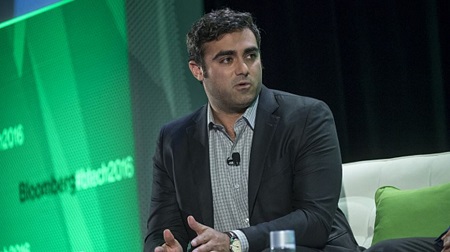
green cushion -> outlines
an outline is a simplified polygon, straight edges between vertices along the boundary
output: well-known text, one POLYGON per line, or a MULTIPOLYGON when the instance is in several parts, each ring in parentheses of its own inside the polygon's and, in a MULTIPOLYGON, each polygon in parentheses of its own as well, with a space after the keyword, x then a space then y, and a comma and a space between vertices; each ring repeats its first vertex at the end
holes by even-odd
POLYGON ((372 245, 380 241, 394 238, 417 237, 437 237, 447 228, 450 223, 450 183, 435 186, 409 190, 401 190, 395 187, 389 186, 382 187, 377 190, 375 194, 376 212, 374 234, 372 245))

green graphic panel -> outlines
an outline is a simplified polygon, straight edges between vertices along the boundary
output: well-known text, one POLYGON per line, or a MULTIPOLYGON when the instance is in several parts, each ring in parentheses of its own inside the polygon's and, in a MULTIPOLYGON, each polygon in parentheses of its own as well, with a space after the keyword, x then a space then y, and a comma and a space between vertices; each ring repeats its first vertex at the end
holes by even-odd
POLYGON ((129 78, 125 4, 123 0, 77 0, 9 26, 0 29, 0 126, 0 165, 4 180, 0 185, 0 200, 4 206, 0 218, 0 251, 141 251, 142 245, 138 204, 136 172, 129 78))

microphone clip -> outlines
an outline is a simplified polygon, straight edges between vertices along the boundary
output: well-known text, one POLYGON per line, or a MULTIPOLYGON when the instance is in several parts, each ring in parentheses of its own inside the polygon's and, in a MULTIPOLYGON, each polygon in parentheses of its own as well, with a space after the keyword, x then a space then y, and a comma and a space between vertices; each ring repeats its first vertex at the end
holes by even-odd
POLYGON ((239 166, 240 164, 240 154, 237 152, 233 152, 230 158, 229 156, 226 161, 229 166, 239 166))

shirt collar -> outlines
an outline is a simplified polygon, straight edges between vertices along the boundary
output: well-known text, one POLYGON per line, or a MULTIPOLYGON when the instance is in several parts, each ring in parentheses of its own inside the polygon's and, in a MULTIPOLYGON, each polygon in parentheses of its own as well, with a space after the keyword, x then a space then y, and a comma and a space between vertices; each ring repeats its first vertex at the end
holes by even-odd
MULTIPOLYGON (((254 129, 255 124, 257 107, 259 102, 259 95, 258 95, 251 105, 248 107, 244 113, 241 118, 245 118, 247 122, 252 129, 254 129)), ((215 125, 214 118, 210 104, 208 102, 207 113, 207 124, 208 126, 213 125, 215 125)))

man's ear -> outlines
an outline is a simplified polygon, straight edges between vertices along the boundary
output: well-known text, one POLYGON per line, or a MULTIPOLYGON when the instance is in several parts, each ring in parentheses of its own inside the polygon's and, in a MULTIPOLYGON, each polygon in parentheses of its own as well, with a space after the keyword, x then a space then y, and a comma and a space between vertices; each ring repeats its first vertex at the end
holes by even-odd
POLYGON ((189 68, 194 77, 199 81, 202 82, 204 78, 203 71, 203 70, 195 61, 191 60, 190 60, 188 64, 189 64, 189 68))

